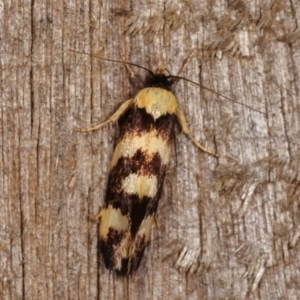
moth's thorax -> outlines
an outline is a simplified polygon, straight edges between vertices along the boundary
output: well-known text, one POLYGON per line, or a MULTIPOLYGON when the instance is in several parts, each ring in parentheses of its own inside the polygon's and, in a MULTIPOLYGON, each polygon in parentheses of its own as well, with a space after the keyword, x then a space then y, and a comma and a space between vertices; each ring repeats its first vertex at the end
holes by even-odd
POLYGON ((140 91, 136 96, 134 100, 135 104, 138 108, 145 108, 146 112, 152 116, 155 120, 166 114, 173 114, 176 110, 177 106, 177 102, 174 94, 167 90, 162 88, 154 87, 148 87, 150 88, 145 88, 140 91))

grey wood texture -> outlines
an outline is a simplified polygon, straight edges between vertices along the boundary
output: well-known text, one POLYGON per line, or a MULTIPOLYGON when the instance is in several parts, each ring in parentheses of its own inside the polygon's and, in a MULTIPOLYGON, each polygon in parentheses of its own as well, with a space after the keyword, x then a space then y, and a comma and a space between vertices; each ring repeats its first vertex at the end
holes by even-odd
MULTIPOLYGON (((299 100, 300 48, 300 6, 298 1, 223 1, 219 0, 125 1, 37 1, 0 1, 0 65, 1 69, 0 101, 0 299, 278 299, 300 299, 299 277, 300 191, 299 159, 300 117, 299 100), (128 278, 119 278, 104 268, 102 258, 97 252, 97 224, 88 217, 98 213, 103 202, 110 160, 118 131, 117 125, 109 125, 100 130, 88 133, 76 133, 73 129, 88 127, 106 120, 120 104, 135 93, 125 66, 68 51, 72 49, 120 60, 118 46, 123 48, 127 60, 154 70, 162 65, 175 75, 191 50, 195 48, 195 56, 181 75, 264 113, 260 113, 227 100, 198 86, 182 80, 176 85, 175 94, 194 135, 206 147, 219 153, 218 159, 200 151, 177 129, 172 163, 169 168, 157 214, 160 228, 153 228, 151 241, 138 271, 128 278)), ((144 74, 142 70, 135 68, 136 73, 144 74)))

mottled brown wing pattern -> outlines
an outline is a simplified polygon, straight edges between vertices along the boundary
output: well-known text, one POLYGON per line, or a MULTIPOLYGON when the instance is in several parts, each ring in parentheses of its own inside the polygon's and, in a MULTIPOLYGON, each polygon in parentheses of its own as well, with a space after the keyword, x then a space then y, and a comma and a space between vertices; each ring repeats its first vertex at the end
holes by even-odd
POLYGON ((102 211, 102 214, 113 214, 112 209, 117 214, 121 214, 124 220, 122 227, 115 231, 112 223, 109 231, 108 229, 106 236, 101 235, 102 228, 108 225, 101 220, 100 223, 100 230, 101 250, 107 268, 112 269, 121 274, 126 274, 137 268, 149 239, 163 185, 166 168, 170 159, 171 147, 171 143, 175 121, 175 116, 171 114, 164 115, 155 121, 150 115, 146 113, 145 109, 134 106, 127 110, 120 120, 119 124, 120 130, 120 136, 113 155, 109 176, 105 201, 105 206, 102 211), (123 249, 120 253, 115 249, 123 249))

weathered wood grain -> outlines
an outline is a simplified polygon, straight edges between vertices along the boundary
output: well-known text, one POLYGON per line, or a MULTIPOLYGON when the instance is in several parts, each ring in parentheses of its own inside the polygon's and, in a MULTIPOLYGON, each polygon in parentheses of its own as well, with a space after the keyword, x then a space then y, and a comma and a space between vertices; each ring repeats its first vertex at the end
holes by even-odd
POLYGON ((0 11, 0 61, 1 67, 0 120, 0 299, 296 299, 300 299, 299 276, 299 197, 300 189, 299 166, 300 110, 299 106, 300 40, 298 25, 300 6, 297 1, 212 1, 208 0, 137 1, 68 1, 64 2, 59 1, 3 2, 0 11), (183 81, 176 86, 176 94, 180 107, 189 117, 188 122, 197 139, 220 155, 218 159, 198 151, 186 137, 178 134, 173 162, 170 166, 158 212, 159 228, 154 228, 151 242, 137 273, 129 278, 119 278, 105 269, 102 259, 97 253, 97 225, 88 217, 98 213, 103 201, 112 150, 117 134, 117 126, 109 126, 92 133, 76 133, 73 129, 91 126, 107 119, 116 108, 134 93, 125 66, 68 51, 72 49, 119 59, 118 46, 123 48, 129 61, 154 69, 163 63, 174 75, 192 49, 196 49, 196 55, 183 75, 224 95, 264 112, 260 113, 223 99, 204 89, 183 81))

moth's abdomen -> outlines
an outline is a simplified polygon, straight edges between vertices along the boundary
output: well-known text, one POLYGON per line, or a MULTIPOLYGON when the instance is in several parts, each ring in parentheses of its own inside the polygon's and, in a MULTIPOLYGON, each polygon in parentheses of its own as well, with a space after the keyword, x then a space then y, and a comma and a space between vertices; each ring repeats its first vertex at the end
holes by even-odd
POLYGON ((159 199, 161 195, 166 168, 170 159, 175 116, 167 113, 156 120, 143 109, 133 105, 120 120, 120 136, 112 158, 105 200, 105 206, 101 212, 100 232, 101 248, 106 266, 122 274, 126 274, 137 268, 143 255, 144 249, 149 240, 159 199))

